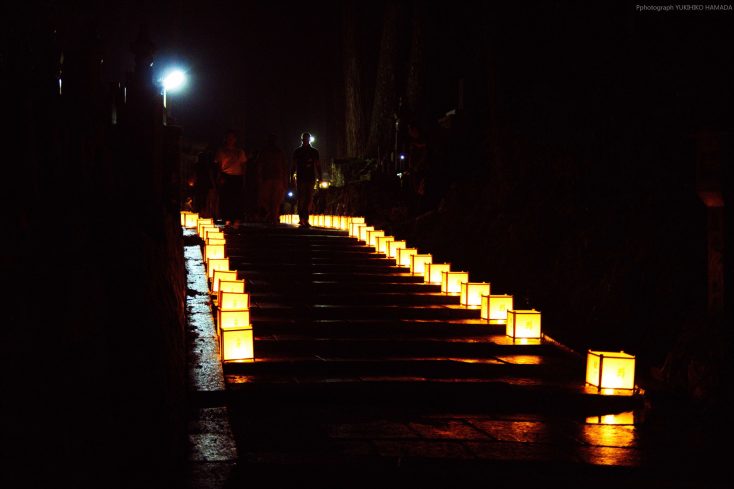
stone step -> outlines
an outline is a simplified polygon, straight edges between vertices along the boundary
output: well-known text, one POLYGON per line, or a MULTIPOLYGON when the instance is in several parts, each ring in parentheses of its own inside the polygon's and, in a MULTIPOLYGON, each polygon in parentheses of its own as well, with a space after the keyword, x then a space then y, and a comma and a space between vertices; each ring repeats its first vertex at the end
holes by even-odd
POLYGON ((351 283, 403 283, 424 284, 423 276, 418 276, 398 271, 389 274, 372 271, 353 271, 349 270, 333 271, 313 270, 308 267, 301 267, 294 270, 269 270, 265 271, 254 269, 243 270, 230 266, 240 272, 240 276, 248 281, 257 281, 276 285, 281 283, 285 288, 297 281, 304 281, 309 282, 314 281, 321 282, 325 281, 351 283))
POLYGON ((448 320, 453 319, 479 319, 480 310, 447 305, 429 305, 411 306, 397 305, 327 304, 309 304, 301 306, 287 306, 276 304, 260 303, 253 301, 251 307, 251 321, 256 324, 258 320, 278 318, 285 319, 348 319, 352 318, 367 319, 440 319, 448 320))
MULTIPOLYGON (((428 292, 429 293, 419 292, 410 293, 394 292, 379 292, 351 291, 323 293, 316 293, 311 290, 300 290, 296 289, 288 292, 255 293, 251 292, 251 301, 255 303, 296 304, 300 303, 315 304, 348 305, 392 305, 411 306, 434 305, 454 305, 459 306, 459 296, 428 292)), ((480 309, 474 307, 477 317, 480 309)))
MULTIPOLYGON (((308 289, 314 293, 322 294, 333 293, 400 293, 440 293, 440 285, 414 282, 410 283, 390 282, 354 282, 322 281, 310 280, 308 284, 308 289)), ((264 279, 260 280, 250 280, 247 284, 247 290, 255 295, 260 294, 264 294, 280 290, 287 291, 293 289, 290 282, 287 284, 280 282, 270 282, 264 279)))
POLYGON ((262 335, 255 325, 255 347, 258 357, 310 356, 352 358, 378 358, 383 357, 411 359, 411 358, 446 357, 468 359, 488 359, 511 355, 523 355, 525 361, 543 363, 545 358, 553 355, 555 348, 537 341, 533 344, 521 344, 504 335, 456 338, 417 336, 400 336, 395 334, 381 338, 332 338, 290 335, 262 335))
POLYGON ((505 335, 505 325, 488 324, 485 320, 475 319, 453 320, 430 319, 420 320, 381 319, 371 320, 366 319, 320 320, 285 319, 275 317, 270 319, 262 318, 258 319, 254 326, 256 333, 264 336, 276 334, 293 335, 311 335, 317 337, 348 338, 382 338, 394 335, 398 337, 407 335, 415 337, 451 338, 494 336, 505 335))
POLYGON ((287 273, 298 274, 307 271, 325 273, 370 273, 391 274, 408 273, 409 269, 392 265, 383 261, 373 261, 363 260, 353 263, 337 263, 326 261, 317 261, 309 260, 301 262, 278 261, 268 262, 257 262, 244 257, 229 257, 230 268, 238 270, 245 274, 254 271, 261 273, 287 273))

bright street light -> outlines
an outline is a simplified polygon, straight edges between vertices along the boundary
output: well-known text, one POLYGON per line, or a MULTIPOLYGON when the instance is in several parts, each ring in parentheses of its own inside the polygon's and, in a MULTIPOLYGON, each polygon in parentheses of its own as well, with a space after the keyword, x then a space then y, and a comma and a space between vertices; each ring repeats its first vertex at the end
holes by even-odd
POLYGON ((179 90, 186 84, 186 75, 181 69, 171 69, 161 78, 161 82, 163 95, 163 106, 167 108, 167 94, 169 91, 174 92, 179 90))

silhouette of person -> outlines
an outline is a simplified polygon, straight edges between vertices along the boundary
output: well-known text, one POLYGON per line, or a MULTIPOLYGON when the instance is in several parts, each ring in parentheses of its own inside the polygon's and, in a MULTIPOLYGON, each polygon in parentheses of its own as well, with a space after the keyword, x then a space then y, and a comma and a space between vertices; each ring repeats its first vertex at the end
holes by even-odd
POLYGON ((308 220, 313 201, 314 188, 317 181, 322 179, 319 151, 310 145, 311 134, 305 131, 301 136, 302 145, 295 150, 293 154, 293 162, 295 173, 297 195, 297 209, 299 217, 299 227, 310 227, 308 220))
POLYGON ((265 145, 261 150, 256 158, 257 180, 259 185, 258 198, 258 206, 266 223, 278 223, 281 203, 283 202, 289 179, 289 170, 286 154, 277 146, 275 135, 269 134, 265 145))
POLYGON ((237 145, 237 136, 233 130, 228 130, 225 135, 224 144, 216 151, 215 160, 219 174, 218 180, 220 203, 220 216, 225 222, 226 227, 232 224, 237 229, 244 213, 243 209, 244 201, 243 197, 245 166, 247 159, 245 151, 237 145))
POLYGON ((217 169, 214 163, 214 149, 211 145, 199 153, 197 161, 195 165, 195 184, 194 207, 199 214, 203 217, 218 218, 218 207, 216 204, 216 181, 217 169))

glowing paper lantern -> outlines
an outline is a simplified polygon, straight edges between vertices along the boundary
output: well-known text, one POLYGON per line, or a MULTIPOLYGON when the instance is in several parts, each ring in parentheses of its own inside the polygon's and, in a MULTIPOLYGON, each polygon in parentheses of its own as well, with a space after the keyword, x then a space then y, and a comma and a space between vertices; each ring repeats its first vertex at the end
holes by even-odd
POLYGON ((411 256, 418 254, 418 250, 415 248, 403 248, 397 250, 396 261, 398 266, 411 268, 411 256))
POLYGON ((202 228, 206 226, 214 226, 214 222, 212 218, 199 218, 197 221, 197 233, 201 236, 203 236, 203 233, 202 228))
POLYGON ((252 325, 244 327, 228 329, 222 329, 220 336, 220 349, 221 357, 223 362, 239 362, 254 361, 254 355, 253 334, 252 325))
POLYGON ((349 226, 349 234, 350 236, 358 239, 360 238, 361 228, 366 226, 366 224, 364 223, 351 223, 349 226))
POLYGON ((609 352, 588 350, 587 359, 586 382, 600 390, 609 389, 634 389, 635 371, 635 356, 622 352, 609 352))
POLYGON ((460 285, 460 304, 466 307, 481 307, 482 299, 482 295, 490 295, 490 284, 483 282, 462 282, 460 285))
POLYGON ((497 295, 482 295, 481 311, 480 318, 485 319, 490 323, 499 324, 505 324, 507 321, 507 311, 513 309, 513 295, 497 295))
POLYGON ((219 288, 218 292, 228 292, 245 293, 245 279, 236 279, 234 280, 219 280, 219 288))
POLYGON ((462 271, 452 271, 448 270, 442 270, 438 281, 441 285, 441 292, 445 294, 460 294, 461 290, 461 282, 468 282, 469 276, 468 272, 462 271))
POLYGON ((199 229, 201 230, 201 231, 199 235, 204 241, 209 238, 211 237, 210 234, 219 233, 222 231, 217 227, 213 225, 206 225, 199 229))
POLYGON ((207 262, 211 259, 218 259, 225 258, 225 245, 223 244, 221 245, 205 245, 204 254, 204 258, 207 262))
POLYGON ((215 270, 230 270, 229 263, 229 258, 211 259, 206 261, 207 269, 207 278, 211 280, 213 276, 215 270))
POLYGON ((219 285, 221 281, 236 281, 238 272, 235 270, 231 270, 228 269, 224 270, 215 270, 212 277, 212 285, 211 289, 212 293, 217 294, 219 291, 219 285))
POLYGON ((182 227, 185 227, 186 225, 186 215, 192 213, 189 211, 180 211, 180 222, 182 227))
POLYGON ((383 230, 377 230, 373 229, 371 230, 367 230, 365 236, 366 234, 366 238, 365 241, 368 245, 376 248, 376 239, 377 237, 381 237, 385 235, 383 230))
POLYGON ((230 311, 241 310, 249 310, 249 294, 238 292, 223 292, 221 289, 221 281, 220 284, 220 289, 218 293, 218 306, 220 310, 230 311))
MULTIPOLYGON (((424 271, 424 282, 434 284, 442 284, 442 274, 445 272, 450 272, 450 263, 426 263, 424 271)), ((468 276, 464 280, 468 280, 468 276)), ((458 287, 456 292, 458 295, 458 287)))
POLYGON ((398 250, 406 248, 406 241, 402 240, 393 240, 387 243, 387 251, 386 253, 388 257, 396 259, 397 257, 398 250))
POLYGON ((199 215, 200 214, 191 212, 185 215, 185 227, 191 229, 196 229, 199 216, 199 215))
POLYGON ((205 241, 211 239, 222 239, 222 240, 226 239, 224 232, 220 230, 218 228, 215 230, 209 229, 205 231, 205 235, 204 237, 205 241))
POLYGON ((207 238, 206 243, 207 246, 212 245, 226 245, 226 239, 222 238, 207 238))
POLYGON ((531 310, 508 310, 507 315, 506 334, 514 339, 541 339, 541 313, 533 309, 531 310))
POLYGON ((374 231, 374 226, 361 226, 363 227, 359 227, 359 240, 366 243, 367 241, 367 232, 370 231, 374 231))
POLYGON ((376 251, 383 254, 387 255, 389 242, 390 243, 394 241, 394 236, 378 236, 376 239, 376 251))
POLYGON ((410 268, 410 272, 414 275, 424 275, 425 265, 432 263, 432 254, 414 254, 410 256, 411 261, 410 268))
POLYGON ((218 334, 221 334, 222 330, 234 329, 250 326, 250 312, 248 309, 231 311, 224 311, 220 309, 217 312, 217 322, 218 334))

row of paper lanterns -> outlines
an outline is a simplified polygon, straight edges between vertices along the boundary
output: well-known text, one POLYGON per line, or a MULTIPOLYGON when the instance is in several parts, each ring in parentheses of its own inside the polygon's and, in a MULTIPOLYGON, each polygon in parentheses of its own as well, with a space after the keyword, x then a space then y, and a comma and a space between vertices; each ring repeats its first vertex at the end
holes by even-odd
MULTIPOLYGON (((480 318, 490 324, 505 325, 506 335, 519 344, 539 343, 542 337, 541 328, 541 312, 534 309, 514 309, 513 296, 505 294, 493 294, 490 283, 469 281, 469 272, 452 270, 450 263, 434 263, 432 254, 419 252, 418 248, 410 247, 405 241, 367 224, 364 217, 315 214, 309 217, 309 225, 342 230, 384 255, 395 260, 396 266, 408 268, 411 274, 423 277, 424 283, 440 285, 441 294, 458 295, 461 307, 480 309, 480 318)), ((635 356, 622 352, 611 352, 588 350, 587 357, 586 383, 607 394, 616 389, 631 390, 635 388, 635 356)), ((295 214, 280 215, 280 223, 294 225, 299 223, 299 216, 295 214)))
POLYGON ((216 331, 219 342, 220 358, 222 362, 243 362, 254 361, 254 335, 250 317, 250 298, 245 286, 245 280, 239 278, 237 270, 230 270, 229 258, 226 253, 226 239, 224 233, 211 218, 200 218, 197 212, 181 211, 181 225, 186 228, 195 229, 198 235, 204 242, 203 255, 209 290, 216 312, 216 331))

